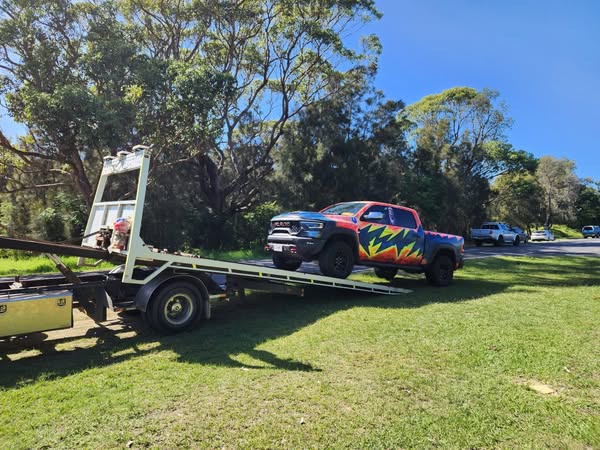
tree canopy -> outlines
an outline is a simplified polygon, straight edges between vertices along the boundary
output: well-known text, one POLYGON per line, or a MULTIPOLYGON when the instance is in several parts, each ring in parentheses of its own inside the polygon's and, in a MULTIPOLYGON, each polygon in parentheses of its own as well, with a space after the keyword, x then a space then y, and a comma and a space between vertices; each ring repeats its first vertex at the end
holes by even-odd
POLYGON ((8 232, 58 239, 79 235, 91 204, 103 157, 139 144, 153 145, 145 232, 159 247, 210 247, 256 245, 270 215, 282 209, 319 209, 336 201, 366 199, 394 202, 416 208, 428 228, 468 235, 469 226, 490 217, 524 224, 598 221, 598 185, 576 179, 573 161, 534 157, 528 151, 514 148, 506 136, 513 122, 497 90, 453 87, 406 106, 401 99, 390 99, 376 89, 377 59, 382 48, 376 36, 356 37, 361 24, 381 17, 373 0, 182 0, 175 2, 151 0, 0 0, 0 95, 7 114, 26 127, 26 133, 13 142, 0 132, 0 227, 8 232))

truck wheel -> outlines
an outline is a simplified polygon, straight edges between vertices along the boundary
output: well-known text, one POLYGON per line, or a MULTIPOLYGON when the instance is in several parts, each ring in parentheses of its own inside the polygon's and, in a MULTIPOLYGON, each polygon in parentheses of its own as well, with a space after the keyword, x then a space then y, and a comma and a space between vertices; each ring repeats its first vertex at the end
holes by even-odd
POLYGON ((291 271, 296 271, 301 265, 303 261, 289 258, 285 258, 284 256, 277 254, 272 254, 272 260, 275 267, 279 269, 291 271))
POLYGON ((198 289, 191 283, 183 282, 176 282, 167 285, 154 295, 150 305, 147 316, 151 326, 159 332, 172 333, 183 331, 191 326, 200 315, 202 307, 202 296, 198 289))
POLYGON ((503 236, 499 236, 496 242, 495 241, 495 246, 503 246, 504 244, 504 240, 503 236))
POLYGON ((513 242, 514 247, 515 246, 519 246, 520 242, 520 237, 518 236, 516 236, 513 242))
POLYGON ((475 246, 477 247, 481 247, 482 243, 481 241, 477 240, 475 242, 475 246))
POLYGON ((392 268, 384 268, 376 267, 374 270, 375 274, 377 277, 391 281, 396 275, 398 271, 398 269, 392 268))
POLYGON ((321 271, 325 276, 329 276, 337 278, 347 278, 352 271, 354 263, 354 256, 352 250, 349 245, 342 241, 332 241, 326 245, 319 258, 319 266, 321 271))
POLYGON ((429 283, 435 286, 448 286, 451 282, 453 278, 454 266, 450 257, 446 255, 438 255, 436 258, 430 268, 426 272, 426 277, 429 283))

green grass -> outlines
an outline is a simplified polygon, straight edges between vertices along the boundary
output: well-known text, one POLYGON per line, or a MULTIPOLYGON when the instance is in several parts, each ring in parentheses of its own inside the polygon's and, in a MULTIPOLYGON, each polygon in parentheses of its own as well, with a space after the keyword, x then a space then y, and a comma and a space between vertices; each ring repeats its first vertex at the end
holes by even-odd
MULTIPOLYGON (((27 274, 58 273, 54 264, 46 256, 26 256, 21 258, 7 257, 0 257, 0 276, 22 275, 27 274)), ((265 258, 270 257, 264 250, 233 250, 231 251, 200 251, 194 252, 206 258, 230 261, 238 261, 250 259, 265 258)), ((104 262, 94 268, 77 266, 78 257, 61 257, 61 259, 66 265, 74 271, 78 271, 104 269, 114 267, 114 264, 104 262)))
POLYGON ((551 227, 551 231, 557 239, 578 239, 582 238, 581 230, 569 227, 566 225, 554 225, 551 227))
MULTIPOLYGON (((4 276, 30 274, 53 273, 58 272, 54 264, 46 256, 31 256, 31 257, 15 259, 13 258, 0 258, 0 276, 4 276)), ((91 270, 92 268, 88 267, 77 267, 78 258, 67 256, 60 259, 70 268, 74 271, 91 270)), ((94 270, 112 268, 114 264, 104 262, 92 269, 94 270)))
POLYGON ((434 289, 417 277, 396 278, 395 284, 415 290, 412 294, 399 296, 370 296, 323 290, 309 291, 305 298, 252 294, 242 303, 221 303, 213 309, 213 319, 184 334, 160 338, 143 328, 138 336, 104 331, 92 346, 92 337, 45 346, 41 343, 29 358, 2 357, 0 378, 0 448, 196 448, 200 447, 251 448, 600 448, 600 260, 596 258, 501 258, 469 261, 450 288, 434 289), (556 391, 546 396, 528 387, 533 383, 544 383, 556 391))

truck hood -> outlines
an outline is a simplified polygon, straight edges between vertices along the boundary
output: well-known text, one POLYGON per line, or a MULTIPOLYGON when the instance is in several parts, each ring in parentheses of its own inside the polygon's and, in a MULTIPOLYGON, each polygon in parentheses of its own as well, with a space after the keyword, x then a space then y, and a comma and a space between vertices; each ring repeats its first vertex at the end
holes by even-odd
POLYGON ((331 218, 323 214, 318 212, 300 211, 296 211, 292 212, 287 212, 276 216, 271 219, 273 221, 313 220, 318 221, 331 221, 331 218))

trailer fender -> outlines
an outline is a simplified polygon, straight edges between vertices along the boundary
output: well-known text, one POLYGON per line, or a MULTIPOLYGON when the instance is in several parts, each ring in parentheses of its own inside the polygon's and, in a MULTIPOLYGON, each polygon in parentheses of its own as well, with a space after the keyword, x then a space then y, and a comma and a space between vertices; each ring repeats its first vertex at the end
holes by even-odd
POLYGON ((175 273, 169 272, 164 272, 140 288, 135 297, 136 309, 146 312, 149 303, 154 293, 163 286, 174 281, 186 281, 192 283, 200 290, 202 297, 202 309, 200 315, 206 319, 210 318, 210 312, 209 293, 204 283, 197 277, 190 274, 175 273))

